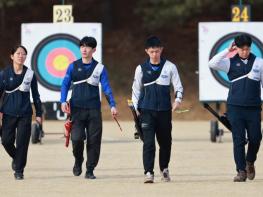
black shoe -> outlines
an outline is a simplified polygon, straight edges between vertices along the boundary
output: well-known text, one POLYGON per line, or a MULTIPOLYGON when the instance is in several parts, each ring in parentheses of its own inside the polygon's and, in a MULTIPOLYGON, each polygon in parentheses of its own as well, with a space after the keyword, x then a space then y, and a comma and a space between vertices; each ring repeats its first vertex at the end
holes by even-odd
POLYGON ((87 171, 85 175, 85 178, 88 179, 96 179, 96 177, 93 173, 93 172, 94 171, 90 172, 87 171))
POLYGON ((247 178, 247 172, 242 170, 239 170, 237 175, 235 176, 233 181, 236 182, 245 182, 247 178))
POLYGON ((84 159, 83 159, 80 161, 75 160, 75 163, 73 168, 73 172, 74 176, 78 176, 81 175, 82 171, 82 164, 84 159))
POLYGON ((23 180, 24 178, 24 177, 23 173, 21 173, 15 172, 14 175, 15 179, 18 180, 23 180))
POLYGON ((12 160, 12 164, 11 164, 13 172, 14 171, 16 170, 16 165, 14 161, 15 160, 12 160))
POLYGON ((255 171, 255 167, 253 162, 248 162, 247 160, 246 165, 247 178, 250 180, 253 180, 255 177, 255 173, 256 175, 255 171))

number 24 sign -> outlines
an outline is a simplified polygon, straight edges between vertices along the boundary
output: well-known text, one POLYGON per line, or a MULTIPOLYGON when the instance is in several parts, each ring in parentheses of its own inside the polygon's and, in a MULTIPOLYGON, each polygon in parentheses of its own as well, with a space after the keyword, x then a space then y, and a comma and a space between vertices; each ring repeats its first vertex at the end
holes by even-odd
POLYGON ((64 22, 65 23, 72 23, 74 21, 74 17, 72 15, 72 5, 54 5, 53 8, 53 22, 56 23, 64 22))
POLYGON ((250 21, 251 18, 250 5, 232 5, 231 8, 232 22, 246 22, 250 21))

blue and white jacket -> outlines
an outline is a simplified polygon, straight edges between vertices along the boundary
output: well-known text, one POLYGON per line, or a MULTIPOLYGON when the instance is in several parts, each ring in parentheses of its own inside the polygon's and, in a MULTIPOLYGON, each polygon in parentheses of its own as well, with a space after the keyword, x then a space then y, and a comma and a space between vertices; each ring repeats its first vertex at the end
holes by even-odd
POLYGON ((132 88, 132 99, 135 109, 144 109, 158 111, 164 111, 171 110, 171 106, 170 85, 172 84, 174 89, 175 95, 175 101, 180 102, 182 101, 183 93, 183 89, 177 69, 175 64, 165 59, 161 59, 159 66, 155 66, 151 64, 148 58, 144 64, 138 65, 136 69, 135 74, 134 80, 132 88))
POLYGON ((62 83, 61 92, 61 96, 60 103, 66 102, 68 92, 72 84, 72 93, 70 101, 72 107, 82 108, 87 109, 100 109, 101 107, 100 97, 99 84, 100 82, 103 91, 109 103, 110 107, 115 107, 115 103, 111 88, 110 86, 106 69, 102 64, 93 59, 90 64, 83 64, 82 59, 80 59, 70 64, 67 70, 66 74, 62 83))
POLYGON ((23 66, 22 74, 15 74, 13 66, 9 66, 1 72, 0 77, 0 96, 4 93, 3 100, 1 111, 2 113, 7 114, 11 116, 19 117, 32 116, 32 108, 30 100, 30 89, 31 91, 34 104, 36 111, 36 116, 41 118, 42 114, 41 103, 40 96, 38 90, 37 81, 34 72, 25 66, 23 66))
POLYGON ((209 62, 209 67, 216 70, 220 70, 226 72, 230 81, 230 86, 227 100, 227 104, 231 105, 240 106, 249 106, 254 107, 261 106, 261 91, 260 82, 262 85, 263 77, 263 59, 260 58, 251 53, 248 58, 244 60, 239 57, 237 53, 233 58, 227 58, 228 50, 229 49, 225 49, 225 50, 219 53, 212 58, 209 62))

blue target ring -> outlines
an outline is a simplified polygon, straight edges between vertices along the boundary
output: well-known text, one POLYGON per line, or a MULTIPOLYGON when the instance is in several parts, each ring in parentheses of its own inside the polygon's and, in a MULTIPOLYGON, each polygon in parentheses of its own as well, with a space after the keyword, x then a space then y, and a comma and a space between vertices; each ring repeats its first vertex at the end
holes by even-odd
POLYGON ((60 91, 61 85, 67 69, 69 64, 75 60, 80 58, 79 45, 79 40, 73 36, 66 34, 56 34, 48 37, 44 39, 38 44, 33 53, 31 64, 33 69, 34 70, 39 81, 43 86, 51 90, 60 91))
MULTIPOLYGON (((209 59, 210 59, 215 55, 220 52, 229 47, 230 45, 234 40, 234 38, 239 34, 244 32, 236 32, 227 35, 223 37, 218 41, 216 43, 213 47, 211 51, 209 59)), ((252 39, 251 52, 257 56, 262 58, 263 56, 263 45, 261 41, 253 35, 249 34, 250 35, 252 39)), ((214 77, 219 83, 228 88, 229 88, 230 82, 226 73, 222 71, 218 71, 211 69, 210 70, 214 77)))

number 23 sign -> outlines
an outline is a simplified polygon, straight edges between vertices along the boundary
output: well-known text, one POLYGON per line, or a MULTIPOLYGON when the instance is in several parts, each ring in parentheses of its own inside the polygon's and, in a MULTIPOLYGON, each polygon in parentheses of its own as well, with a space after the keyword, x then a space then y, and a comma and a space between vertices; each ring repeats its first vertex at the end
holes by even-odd
POLYGON ((72 5, 54 5, 53 8, 53 22, 56 23, 64 22, 65 23, 72 23, 74 21, 74 17, 72 15, 72 5))

